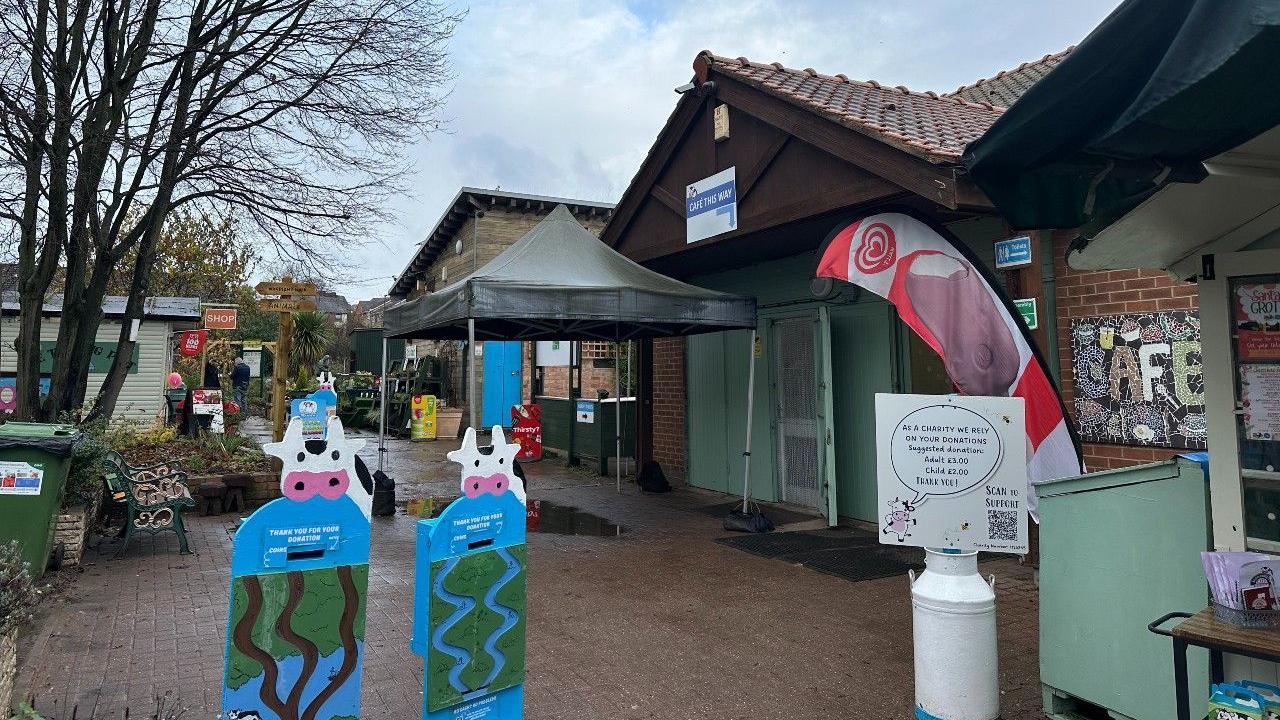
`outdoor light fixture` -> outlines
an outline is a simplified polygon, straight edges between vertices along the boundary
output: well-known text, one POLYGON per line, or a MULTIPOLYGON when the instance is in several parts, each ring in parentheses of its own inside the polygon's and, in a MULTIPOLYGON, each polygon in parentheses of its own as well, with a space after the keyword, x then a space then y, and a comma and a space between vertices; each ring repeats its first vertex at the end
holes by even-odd
POLYGON ((683 94, 693 90, 697 87, 692 81, 674 88, 674 92, 678 94, 683 94))

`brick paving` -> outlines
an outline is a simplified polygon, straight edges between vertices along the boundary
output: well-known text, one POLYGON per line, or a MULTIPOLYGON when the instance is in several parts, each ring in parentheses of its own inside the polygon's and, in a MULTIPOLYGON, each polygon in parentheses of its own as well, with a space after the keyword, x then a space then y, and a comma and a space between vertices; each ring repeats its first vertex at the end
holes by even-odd
MULTIPOLYGON (((615 538, 530 534, 526 716, 531 720, 799 720, 910 717, 912 668, 909 591, 904 577, 854 583, 780 561, 756 557, 712 542, 725 534, 716 518, 692 510, 721 497, 686 489, 662 496, 619 495, 590 475, 544 462, 530 467, 531 497, 575 505, 626 524, 627 533, 615 538)), ((111 542, 87 551, 85 569, 70 579, 23 636, 19 693, 33 696, 46 718, 69 718, 75 705, 78 718, 148 717, 157 694, 171 694, 191 709, 183 718, 214 718, 219 702, 226 619, 231 516, 190 518, 192 556, 179 556, 173 537, 142 538, 123 560, 110 560, 111 542)), ((374 520, 362 710, 366 718, 418 718, 422 686, 422 661, 408 650, 412 599, 414 519, 401 515, 374 520)), ((1029 570, 1009 559, 980 566, 997 577, 1003 717, 1007 720, 1042 718, 1038 686, 1036 590, 1029 570)), ((442 459, 443 443, 410 446, 397 441, 389 459, 403 498, 457 487, 453 468, 442 459)))

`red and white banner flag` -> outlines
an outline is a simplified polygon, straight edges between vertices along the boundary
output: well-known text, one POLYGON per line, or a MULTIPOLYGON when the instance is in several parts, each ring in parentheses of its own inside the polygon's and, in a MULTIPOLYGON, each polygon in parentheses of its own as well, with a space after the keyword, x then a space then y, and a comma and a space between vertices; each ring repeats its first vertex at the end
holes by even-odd
MULTIPOLYGON (((1081 474, 1082 465, 1058 394, 1005 300, 953 244, 923 221, 902 213, 884 213, 870 216, 838 228, 828 242, 817 269, 817 276, 848 281, 893 302, 901 319, 941 356, 951 381, 963 395, 1023 397, 1025 404, 1029 483, 1081 474)), ((1032 489, 1031 506, 1034 511, 1035 495, 1032 489)))
POLYGON ((187 357, 194 357, 200 355, 204 347, 207 336, 207 330, 202 329, 198 330, 190 330, 182 332, 179 338, 178 349, 181 354, 187 357))

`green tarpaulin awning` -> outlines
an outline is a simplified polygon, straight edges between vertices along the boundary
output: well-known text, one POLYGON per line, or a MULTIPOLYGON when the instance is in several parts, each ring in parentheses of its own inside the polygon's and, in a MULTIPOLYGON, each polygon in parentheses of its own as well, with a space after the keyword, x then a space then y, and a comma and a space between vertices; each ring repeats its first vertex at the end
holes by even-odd
POLYGON ((962 159, 971 176, 1013 226, 1020 228, 1085 228, 1085 234, 1120 217, 1168 182, 1198 182, 1207 175, 1201 162, 1237 146, 1280 123, 1280 3, 1273 0, 1128 0, 1103 21, 1075 50, 1004 113, 983 136, 969 145, 962 159))

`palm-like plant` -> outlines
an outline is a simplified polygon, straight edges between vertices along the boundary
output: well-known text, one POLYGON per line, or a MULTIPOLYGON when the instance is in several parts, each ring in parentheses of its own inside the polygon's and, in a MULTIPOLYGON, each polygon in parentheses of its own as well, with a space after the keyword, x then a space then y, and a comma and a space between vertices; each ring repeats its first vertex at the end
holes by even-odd
POLYGON ((297 313, 293 314, 292 343, 292 356, 300 367, 313 371, 316 363, 330 348, 334 339, 333 330, 324 314, 316 311, 297 313))

